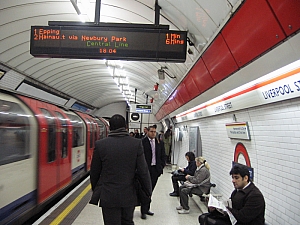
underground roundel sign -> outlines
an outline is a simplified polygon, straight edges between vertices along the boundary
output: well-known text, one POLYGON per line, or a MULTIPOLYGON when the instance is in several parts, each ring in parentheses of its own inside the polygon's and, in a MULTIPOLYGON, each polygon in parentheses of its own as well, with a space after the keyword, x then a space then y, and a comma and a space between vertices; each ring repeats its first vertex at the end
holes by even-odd
POLYGON ((131 119, 134 121, 138 121, 140 117, 141 116, 137 113, 132 113, 131 115, 131 119))

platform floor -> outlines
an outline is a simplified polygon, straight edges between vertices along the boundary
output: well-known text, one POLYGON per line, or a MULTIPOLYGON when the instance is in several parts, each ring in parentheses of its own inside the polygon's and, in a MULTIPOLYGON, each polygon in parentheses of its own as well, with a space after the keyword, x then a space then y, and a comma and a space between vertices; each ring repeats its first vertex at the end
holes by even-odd
MULTIPOLYGON (((155 225, 165 224, 176 225, 182 225, 186 224, 193 225, 199 225, 198 221, 198 217, 201 213, 199 208, 192 199, 189 200, 190 210, 190 214, 178 214, 175 206, 179 206, 179 198, 175 197, 170 197, 169 193, 173 191, 172 189, 171 174, 171 166, 167 166, 164 171, 164 173, 159 179, 152 196, 151 211, 155 213, 154 216, 147 216, 146 220, 140 219, 140 207, 136 207, 134 214, 134 219, 135 225, 144 225, 148 224, 155 225)), ((102 215, 101 208, 93 205, 87 204, 83 209, 79 215, 72 224, 75 225, 104 225, 102 215)))

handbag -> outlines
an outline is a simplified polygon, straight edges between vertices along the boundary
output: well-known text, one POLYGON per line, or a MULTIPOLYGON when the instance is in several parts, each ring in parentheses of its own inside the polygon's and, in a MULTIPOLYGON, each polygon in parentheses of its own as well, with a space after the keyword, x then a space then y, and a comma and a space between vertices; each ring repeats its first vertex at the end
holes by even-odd
POLYGON ((231 225, 231 223, 229 219, 228 215, 225 215, 215 210, 215 211, 207 213, 201 214, 198 218, 198 222, 199 220, 200 225, 231 225))
POLYGON ((192 183, 189 181, 185 181, 183 185, 184 186, 188 188, 193 188, 198 187, 210 180, 210 175, 209 177, 202 181, 201 183, 197 184, 192 183))
POLYGON ((140 179, 138 174, 135 174, 134 180, 134 184, 136 191, 137 197, 137 201, 136 206, 145 205, 147 205, 151 203, 151 195, 150 193, 146 193, 145 188, 143 188, 142 183, 141 185, 140 179))
POLYGON ((200 215, 199 214, 198 220, 200 224, 201 225, 207 225, 207 221, 208 217, 210 214, 211 213, 204 213, 200 215))
POLYGON ((183 183, 183 187, 184 186, 188 188, 192 188, 197 187, 200 185, 192 183, 188 181, 186 181, 183 183))

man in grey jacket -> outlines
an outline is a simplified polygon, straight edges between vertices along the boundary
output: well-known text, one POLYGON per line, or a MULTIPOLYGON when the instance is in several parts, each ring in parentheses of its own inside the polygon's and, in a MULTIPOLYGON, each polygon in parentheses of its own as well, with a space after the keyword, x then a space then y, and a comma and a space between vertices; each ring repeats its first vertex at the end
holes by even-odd
POLYGON ((93 192, 92 198, 90 203, 96 204, 100 201, 99 205, 102 209, 103 217, 105 225, 134 225, 133 218, 134 209, 137 202, 137 197, 134 182, 135 175, 139 175, 139 180, 149 198, 151 198, 152 190, 150 177, 144 154, 142 143, 140 139, 131 138, 125 128, 126 126, 125 120, 123 116, 116 114, 109 121, 111 131, 107 138, 97 141, 93 155, 90 174, 90 179, 93 192))

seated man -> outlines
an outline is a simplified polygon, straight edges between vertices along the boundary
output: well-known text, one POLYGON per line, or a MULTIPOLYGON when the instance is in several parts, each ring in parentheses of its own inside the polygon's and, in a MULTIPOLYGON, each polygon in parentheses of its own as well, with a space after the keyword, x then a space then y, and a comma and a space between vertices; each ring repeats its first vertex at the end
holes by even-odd
POLYGON ((168 195, 175 196, 173 197, 179 196, 179 188, 178 181, 186 181, 186 175, 190 175, 193 176, 197 167, 196 164, 195 160, 195 156, 193 152, 187 152, 185 155, 186 158, 188 162, 188 166, 184 168, 182 168, 177 171, 174 172, 172 176, 172 182, 174 191, 168 195))
MULTIPOLYGON (((262 194, 258 188, 250 181, 250 175, 249 171, 247 167, 243 165, 236 165, 231 169, 230 173, 235 190, 232 192, 231 196, 232 208, 227 207, 229 211, 233 214, 237 221, 236 225, 264 225, 265 219, 264 220, 265 208, 265 203, 264 198, 262 194)), ((203 214, 199 216, 199 220, 200 224, 204 225, 231 224, 228 216, 224 218, 218 218, 216 209, 211 207, 209 209, 211 213, 209 214, 203 214)))

